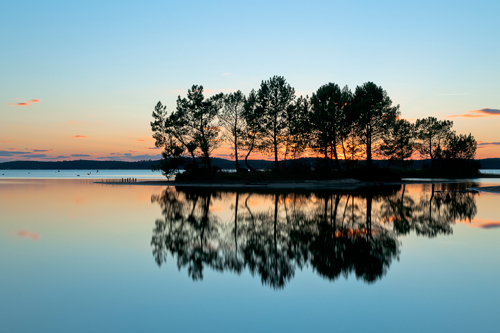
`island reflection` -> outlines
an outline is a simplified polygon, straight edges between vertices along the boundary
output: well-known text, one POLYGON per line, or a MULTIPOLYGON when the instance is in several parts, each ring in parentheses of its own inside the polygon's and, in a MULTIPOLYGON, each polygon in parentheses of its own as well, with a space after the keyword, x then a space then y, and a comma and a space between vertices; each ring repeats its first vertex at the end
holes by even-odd
POLYGON ((452 224, 459 221, 469 221, 478 213, 473 193, 464 190, 477 184, 471 183, 404 185, 376 187, 355 191, 301 192, 279 191, 232 191, 168 188, 159 195, 153 195, 151 201, 159 204, 162 210, 162 218, 156 220, 151 243, 155 260, 159 266, 166 262, 169 254, 176 259, 179 270, 187 266, 188 276, 195 280, 203 280, 203 270, 205 266, 218 271, 229 271, 239 274, 246 268, 254 275, 259 275, 263 284, 275 288, 283 288, 294 275, 296 269, 310 265, 319 275, 332 281, 342 276, 346 278, 351 274, 368 283, 373 283, 386 274, 393 260, 399 258, 400 250, 399 236, 414 232, 418 235, 429 237, 452 234, 452 224), (218 211, 221 203, 227 208, 226 213, 218 211))

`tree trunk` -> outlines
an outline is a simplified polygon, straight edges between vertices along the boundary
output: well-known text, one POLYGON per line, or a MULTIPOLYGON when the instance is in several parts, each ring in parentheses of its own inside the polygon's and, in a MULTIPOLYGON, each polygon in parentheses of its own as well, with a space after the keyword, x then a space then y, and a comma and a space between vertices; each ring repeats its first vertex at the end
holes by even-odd
POLYGON ((368 134, 367 135, 366 147, 367 159, 367 167, 370 168, 372 167, 372 142, 371 133, 370 133, 368 134))
POLYGON ((239 169, 238 153, 237 145, 238 143, 236 139, 235 141, 235 161, 236 171, 239 172, 240 167, 239 169))
POLYGON ((194 154, 194 152, 190 152, 192 157, 194 167, 196 168, 194 169, 199 169, 198 162, 197 164, 196 158, 194 154))
POLYGON ((250 147, 247 154, 246 153, 245 160, 245 164, 247 168, 251 171, 255 171, 255 169, 248 164, 248 158, 252 151, 254 147, 255 139, 255 137, 253 137, 251 146, 250 147))
POLYGON ((334 136, 331 149, 332 149, 332 152, 335 159, 335 163, 336 165, 337 171, 340 171, 341 169, 340 165, 336 148, 337 141, 336 139, 336 135, 334 135, 334 136))
POLYGON ((345 140, 343 139, 341 139, 341 143, 344 157, 345 168, 348 169, 350 169, 350 166, 347 160, 347 158, 345 146, 345 140))
POLYGON ((276 172, 279 168, 278 153, 278 148, 276 138, 276 134, 274 137, 274 147, 275 163, 275 170, 276 172))

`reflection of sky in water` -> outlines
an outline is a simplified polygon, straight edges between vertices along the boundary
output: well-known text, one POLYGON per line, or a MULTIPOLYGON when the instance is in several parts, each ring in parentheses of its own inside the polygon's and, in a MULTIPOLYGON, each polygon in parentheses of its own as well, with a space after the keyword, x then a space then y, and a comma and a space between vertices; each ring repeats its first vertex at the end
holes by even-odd
MULTIPOLYGON (((159 269, 152 256, 151 240, 156 219, 163 219, 160 204, 151 202, 152 195, 161 196, 164 187, 98 185, 82 180, 1 180, 0 185, 0 309, 3 331, 46 331, 145 330, 159 327, 172 331, 297 331, 327 329, 349 330, 430 331, 495 331, 499 295, 500 228, 483 228, 489 224, 499 222, 498 194, 482 193, 474 196, 476 211, 471 221, 461 221, 451 225, 452 235, 439 234, 432 238, 417 236, 414 231, 397 237, 400 253, 391 263, 386 274, 373 284, 358 281, 354 274, 331 281, 320 276, 308 262, 302 269, 296 268, 292 277, 283 289, 277 290, 262 285, 260 276, 244 268, 239 274, 228 271, 219 272, 206 267, 203 271, 203 281, 193 282, 184 266, 178 270, 176 255, 169 254, 166 262, 159 269)), ((225 193, 210 202, 209 214, 219 221, 217 225, 226 232, 233 229, 235 193, 225 193)), ((307 200, 294 201, 292 197, 282 195, 279 202, 279 219, 287 219, 283 207, 311 212, 323 208, 324 198, 314 195, 307 200)), ((246 203, 255 214, 273 212, 274 206, 273 195, 254 193, 246 203)), ((405 195, 416 202, 431 195, 430 186, 405 186, 405 195)), ((388 201, 373 198, 372 222, 380 221, 382 214, 377 210, 388 201)), ((239 214, 246 214, 245 200, 249 194, 241 193, 239 199, 239 214)), ((366 199, 354 198, 362 213, 366 208, 366 199)), ((380 226, 391 231, 393 222, 388 220, 380 226)), ((344 210, 347 199, 345 193, 338 202, 344 210)), ((394 198, 401 194, 400 189, 393 194, 394 198)))

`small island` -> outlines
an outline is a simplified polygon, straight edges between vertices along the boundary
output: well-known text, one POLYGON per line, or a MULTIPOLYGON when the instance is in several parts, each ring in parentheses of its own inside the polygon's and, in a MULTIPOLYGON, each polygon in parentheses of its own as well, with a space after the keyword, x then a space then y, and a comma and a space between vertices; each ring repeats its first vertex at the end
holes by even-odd
POLYGON ((176 110, 170 113, 160 101, 154 108, 151 126, 156 147, 161 148, 163 159, 153 167, 167 177, 175 176, 175 184, 198 183, 208 183, 212 184, 233 183, 257 184, 261 183, 327 181, 350 179, 361 181, 399 181, 403 178, 456 178, 477 177, 481 163, 474 160, 478 144, 471 134, 457 134, 452 128, 454 122, 430 117, 411 122, 402 117, 399 104, 395 106, 385 90, 372 82, 366 82, 352 91, 346 86, 342 88, 334 83, 325 84, 310 96, 296 96, 295 91, 282 76, 275 76, 262 82, 259 88, 250 92, 248 96, 239 91, 205 98, 202 85, 193 85, 185 97, 178 96, 176 110), (212 163, 213 152, 224 147, 231 150, 229 155, 234 161, 234 172, 224 172, 212 163), (254 156, 272 160, 272 165, 262 170, 251 164, 254 156), (412 168, 412 159, 428 159, 422 168, 412 168))

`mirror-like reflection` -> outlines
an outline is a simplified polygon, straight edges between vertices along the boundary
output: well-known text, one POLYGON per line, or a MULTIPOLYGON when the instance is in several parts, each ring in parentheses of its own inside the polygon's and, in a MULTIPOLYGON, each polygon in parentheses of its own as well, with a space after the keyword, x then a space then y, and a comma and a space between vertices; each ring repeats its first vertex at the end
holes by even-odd
POLYGON ((333 281, 342 276, 346 278, 352 274, 370 284, 385 276, 393 260, 399 259, 401 242, 398 237, 412 232, 427 237, 452 234, 452 224, 461 221, 470 221, 477 213, 475 194, 465 189, 477 185, 472 183, 449 183, 443 184, 385 186, 354 191, 287 192, 283 191, 230 191, 168 188, 159 195, 152 195, 151 201, 159 204, 162 210, 162 218, 156 220, 151 243, 155 260, 160 267, 171 255, 177 262, 178 269, 187 268, 188 275, 194 280, 202 280, 204 267, 219 271, 229 271, 239 274, 245 269, 260 277, 263 284, 275 288, 284 288, 287 282, 293 278, 295 271, 309 265, 321 276, 333 281))

